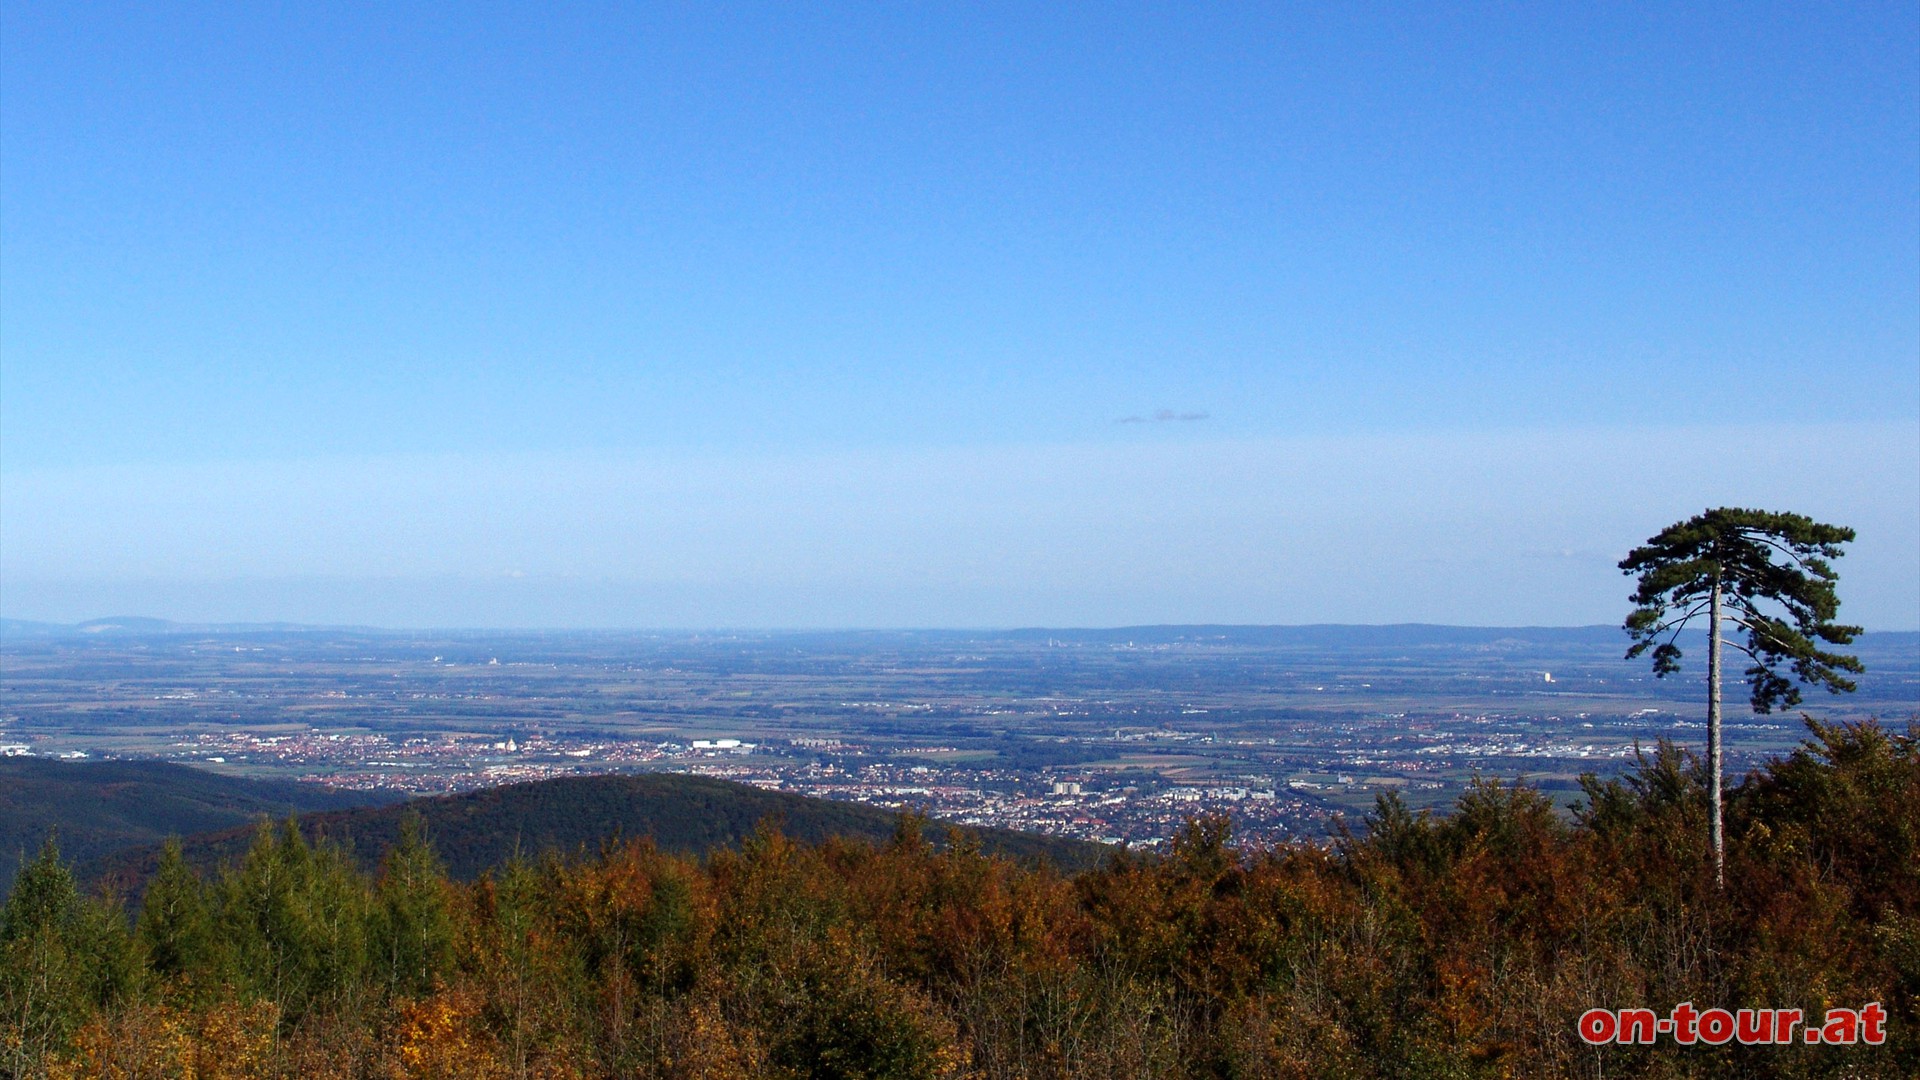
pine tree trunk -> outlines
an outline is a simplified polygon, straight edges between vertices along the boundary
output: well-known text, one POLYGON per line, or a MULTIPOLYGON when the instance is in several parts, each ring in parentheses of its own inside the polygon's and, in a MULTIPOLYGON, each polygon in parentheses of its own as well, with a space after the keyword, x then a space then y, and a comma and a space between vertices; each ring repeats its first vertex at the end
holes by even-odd
POLYGON ((1710 762, 1710 831, 1717 886, 1724 888, 1724 841, 1722 807, 1721 665, 1722 661, 1721 630, 1722 615, 1721 586, 1716 579, 1711 594, 1708 675, 1709 686, 1708 709, 1708 751, 1710 762))

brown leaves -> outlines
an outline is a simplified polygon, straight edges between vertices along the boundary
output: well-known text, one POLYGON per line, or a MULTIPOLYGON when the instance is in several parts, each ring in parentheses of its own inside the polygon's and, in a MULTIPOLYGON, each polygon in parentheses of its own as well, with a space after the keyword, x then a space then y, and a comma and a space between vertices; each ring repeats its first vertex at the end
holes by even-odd
POLYGON ((265 1002, 244 1003, 228 998, 197 1009, 137 1004, 94 1017, 81 1027, 70 1050, 47 1065, 48 1079, 143 1080, 148 1077, 175 1080, 247 1080, 272 1074, 278 1012, 265 1002))

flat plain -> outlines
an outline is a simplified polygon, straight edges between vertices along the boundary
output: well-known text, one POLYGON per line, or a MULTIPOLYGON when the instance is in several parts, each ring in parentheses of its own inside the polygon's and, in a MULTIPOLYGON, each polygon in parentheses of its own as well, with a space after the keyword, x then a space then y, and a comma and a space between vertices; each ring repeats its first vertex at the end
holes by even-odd
MULTIPOLYGON (((1613 773, 1663 737, 1696 748, 1704 742, 1704 688, 1694 647, 1683 675, 1662 680, 1622 656, 1627 641, 1617 628, 1291 627, 1148 627, 1090 630, 689 633, 587 632, 407 632, 176 625, 109 621, 70 628, 9 624, 0 655, 0 747, 17 755, 163 759, 257 778, 314 780, 342 788, 422 794, 581 773, 669 770, 714 775, 801 794, 925 810, 948 820, 1152 846, 1199 812, 1229 813, 1242 840, 1323 837, 1391 790, 1421 808, 1447 805, 1476 779, 1534 782, 1568 805, 1582 772, 1613 773)), ((1824 721, 1875 718, 1903 729, 1920 711, 1920 634, 1864 634, 1855 649, 1869 668, 1854 695, 1811 694, 1801 708, 1824 721)), ((1730 684, 1729 771, 1734 776, 1794 747, 1805 734, 1799 711, 1753 716, 1730 684)))

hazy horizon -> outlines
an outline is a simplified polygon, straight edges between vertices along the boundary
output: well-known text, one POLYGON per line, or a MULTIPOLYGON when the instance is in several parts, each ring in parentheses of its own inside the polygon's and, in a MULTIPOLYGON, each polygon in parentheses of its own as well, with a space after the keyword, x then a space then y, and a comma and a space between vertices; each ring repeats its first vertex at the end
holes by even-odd
MULTIPOLYGON (((668 635, 751 634, 785 635, 838 634, 1021 634, 1044 633, 1097 635, 1136 632, 1201 630, 1231 632, 1237 631, 1390 630, 1599 632, 1625 634, 1620 624, 1508 625, 1445 623, 1169 623, 1097 626, 1085 625, 965 625, 711 626, 625 625, 586 626, 526 625, 397 625, 305 623, 282 621, 240 622, 189 622, 148 615, 121 613, 62 623, 0 616, 0 624, 75 630, 125 622, 183 628, 180 632, 216 631, 238 633, 283 631, 398 634, 659 634, 668 635)), ((1920 635, 1920 629, 1863 628, 1863 636, 1920 635)), ((1681 638, 1702 638, 1706 630, 1695 627, 1682 631, 1681 638)))

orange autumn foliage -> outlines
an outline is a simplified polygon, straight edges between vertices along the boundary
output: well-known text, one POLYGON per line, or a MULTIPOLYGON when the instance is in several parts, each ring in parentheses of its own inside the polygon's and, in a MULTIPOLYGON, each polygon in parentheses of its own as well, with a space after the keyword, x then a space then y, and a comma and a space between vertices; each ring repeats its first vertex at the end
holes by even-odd
POLYGON ((448 881, 421 846, 376 879, 280 830, 266 830, 245 863, 206 883, 175 867, 165 921, 148 911, 130 933, 111 905, 63 889, 56 867, 36 863, 33 907, 10 898, 0 956, 0 1047, 17 1077, 286 1077, 327 1074, 398 1078, 1076 1078, 1686 1076, 1920 1076, 1920 741, 1874 725, 1816 726, 1803 750, 1749 778, 1728 797, 1728 888, 1718 889, 1701 838, 1705 800, 1697 761, 1663 746, 1617 780, 1589 779, 1581 808, 1567 816, 1528 786, 1478 784, 1446 815, 1415 814, 1392 798, 1334 844, 1237 849, 1224 818, 1193 821, 1163 855, 1118 854, 1106 867, 1077 875, 988 856, 909 817, 891 843, 794 843, 769 826, 742 847, 695 859, 628 842, 585 856, 506 865, 475 882, 448 881), (1592 1006, 1668 1008, 1678 1003, 1818 1009, 1883 1001, 1891 1038, 1881 1047, 1585 1046, 1573 1020, 1592 1006))

